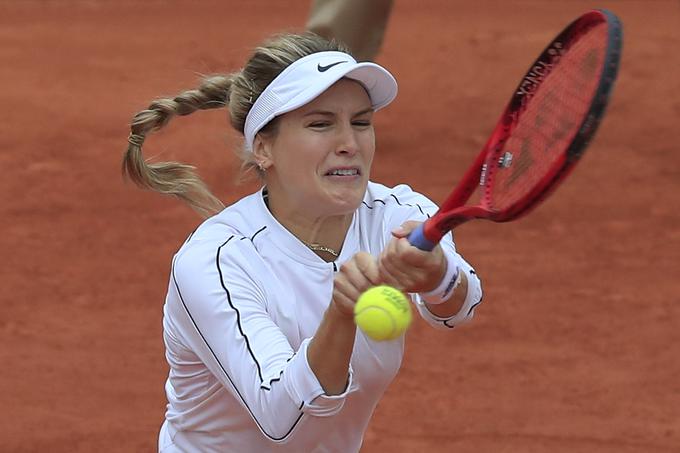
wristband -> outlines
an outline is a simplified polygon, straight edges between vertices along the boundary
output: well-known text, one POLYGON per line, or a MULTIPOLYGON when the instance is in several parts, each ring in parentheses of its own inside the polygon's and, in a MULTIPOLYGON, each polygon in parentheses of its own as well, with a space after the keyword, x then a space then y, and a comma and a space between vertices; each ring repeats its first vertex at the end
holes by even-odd
POLYGON ((448 300, 454 292, 455 288, 459 286, 462 280, 462 274, 454 257, 449 254, 445 254, 447 262, 447 270, 440 284, 433 290, 425 293, 419 294, 425 302, 432 305, 441 304, 448 300))

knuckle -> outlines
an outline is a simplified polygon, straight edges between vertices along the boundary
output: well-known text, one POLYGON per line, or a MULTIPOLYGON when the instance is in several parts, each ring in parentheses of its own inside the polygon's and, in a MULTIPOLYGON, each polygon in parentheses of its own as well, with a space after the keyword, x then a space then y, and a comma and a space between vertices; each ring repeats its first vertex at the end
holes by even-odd
POLYGON ((352 269, 356 267, 355 263, 351 260, 349 260, 341 265, 339 269, 338 274, 343 275, 347 275, 351 273, 352 269))

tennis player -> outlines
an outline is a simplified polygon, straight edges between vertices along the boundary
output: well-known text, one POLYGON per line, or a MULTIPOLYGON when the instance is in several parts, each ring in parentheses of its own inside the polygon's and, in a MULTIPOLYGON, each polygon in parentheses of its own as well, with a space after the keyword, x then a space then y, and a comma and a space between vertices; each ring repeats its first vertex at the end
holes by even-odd
POLYGON ((395 99, 398 84, 388 71, 372 62, 357 63, 342 45, 310 33, 279 35, 258 47, 241 72, 207 78, 199 89, 185 92, 172 99, 159 99, 133 118, 123 172, 142 187, 177 196, 208 218, 184 242, 173 259, 163 321, 166 356, 170 369, 165 387, 168 403, 159 438, 159 452, 357 452, 374 409, 400 367, 405 339, 377 343, 364 336, 353 323, 353 307, 361 292, 377 284, 386 283, 409 293, 423 319, 439 328, 453 328, 471 319, 483 295, 475 270, 457 253, 450 233, 431 253, 410 246, 405 236, 438 208, 432 201, 403 184, 391 188, 368 180, 375 151, 374 113, 395 99), (225 209, 188 165, 173 163, 150 164, 142 158, 142 144, 149 133, 163 127, 173 116, 216 107, 228 107, 232 126, 244 136, 243 173, 254 172, 261 178, 262 188, 225 209))

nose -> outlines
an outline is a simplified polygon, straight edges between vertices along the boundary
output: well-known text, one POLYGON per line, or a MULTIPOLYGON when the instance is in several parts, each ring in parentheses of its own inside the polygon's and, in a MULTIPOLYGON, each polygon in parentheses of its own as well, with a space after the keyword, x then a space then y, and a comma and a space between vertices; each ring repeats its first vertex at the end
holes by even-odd
POLYGON ((338 154, 343 154, 352 156, 359 151, 359 141, 357 136, 358 132, 349 124, 348 124, 338 129, 336 152, 338 154))

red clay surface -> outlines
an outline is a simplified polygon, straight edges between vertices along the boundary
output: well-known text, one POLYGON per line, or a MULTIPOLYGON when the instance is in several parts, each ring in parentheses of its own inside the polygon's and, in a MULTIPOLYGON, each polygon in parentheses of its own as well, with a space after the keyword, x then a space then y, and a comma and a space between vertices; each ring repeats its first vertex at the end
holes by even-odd
MULTIPOLYGON (((250 49, 274 31, 301 28, 306 17, 308 1, 277 2, 261 1, 224 1, 74 2, 3 1, 0 5, 0 73, 2 113, 0 124, 0 239, 2 253, 0 311, 0 450, 14 452, 154 451, 165 404, 163 386, 167 371, 161 336, 162 307, 171 256, 200 219, 178 202, 122 184, 119 167, 131 116, 154 98, 195 86, 200 73, 226 72, 240 68, 250 49)), ((458 246, 484 279, 485 301, 472 325, 455 332, 437 332, 418 321, 409 332, 404 367, 378 408, 365 438, 364 452, 564 452, 619 453, 680 451, 680 242, 678 129, 680 119, 680 2, 676 1, 603 1, 598 6, 613 9, 626 25, 622 68, 609 113, 591 149, 566 185, 533 215, 515 224, 472 223, 457 231, 458 246)), ((373 179, 390 184, 405 181, 440 202, 481 146, 526 67, 553 35, 574 17, 593 6, 592 2, 496 1, 397 1, 380 62, 390 68, 401 83, 398 100, 376 118, 379 148, 373 179)), ((226 111, 212 111, 173 121, 165 132, 147 140, 146 155, 180 159, 197 165, 210 185, 228 204, 255 187, 233 185, 237 162, 231 151, 240 141, 227 125, 226 111)))

